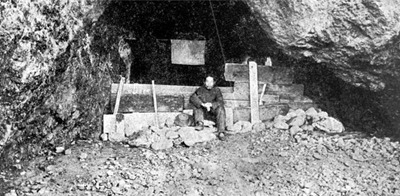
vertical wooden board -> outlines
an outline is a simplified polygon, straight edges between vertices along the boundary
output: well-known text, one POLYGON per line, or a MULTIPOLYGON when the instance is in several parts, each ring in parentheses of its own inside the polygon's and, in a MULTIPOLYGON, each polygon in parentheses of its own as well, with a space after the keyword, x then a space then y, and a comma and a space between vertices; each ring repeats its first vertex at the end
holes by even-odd
POLYGON ((249 62, 249 70, 250 90, 250 96, 251 116, 251 123, 256 123, 260 121, 259 114, 259 108, 258 89, 258 84, 257 67, 257 63, 252 61, 253 62, 249 62))

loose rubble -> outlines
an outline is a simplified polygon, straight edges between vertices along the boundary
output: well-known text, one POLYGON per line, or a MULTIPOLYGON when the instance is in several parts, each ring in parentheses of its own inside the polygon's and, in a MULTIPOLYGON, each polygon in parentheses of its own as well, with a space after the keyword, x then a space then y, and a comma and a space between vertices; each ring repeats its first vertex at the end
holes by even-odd
POLYGON ((328 133, 340 133, 346 130, 345 129, 342 123, 333 117, 329 117, 327 113, 323 111, 317 112, 315 108, 312 107, 305 111, 301 109, 295 110, 290 110, 285 116, 281 115, 275 117, 272 123, 274 128, 283 130, 287 130, 291 129, 291 133, 296 129, 296 132, 307 131, 319 130, 328 133), (292 127, 296 127, 293 130, 292 127))
MULTIPOLYGON (((387 138, 363 137, 352 134, 328 134, 313 124, 330 118, 326 113, 309 110, 305 111, 290 111, 286 116, 277 116, 274 120, 254 125, 251 130, 229 136, 227 141, 216 140, 212 128, 197 132, 193 127, 161 129, 151 127, 125 143, 116 143, 96 141, 79 141, 68 149, 72 154, 58 153, 55 158, 40 157, 30 162, 28 166, 17 169, 22 173, 13 183, 13 188, 8 195, 135 195, 337 195, 400 195, 400 144, 387 138), (275 128, 277 123, 286 123, 289 129, 275 128)), ((332 126, 328 133, 339 133, 332 126)))

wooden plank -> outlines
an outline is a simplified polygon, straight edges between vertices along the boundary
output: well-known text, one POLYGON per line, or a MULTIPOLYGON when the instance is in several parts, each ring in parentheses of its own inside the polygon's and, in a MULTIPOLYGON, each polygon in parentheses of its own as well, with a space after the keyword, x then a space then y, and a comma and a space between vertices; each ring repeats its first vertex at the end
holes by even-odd
MULTIPOLYGON (((287 95, 295 95, 302 96, 304 93, 304 85, 302 84, 278 84, 266 83, 266 88, 265 90, 266 94, 287 95)), ((249 91, 249 82, 235 82, 234 85, 234 92, 235 94, 239 94, 243 97, 249 96, 250 92, 249 91)), ((260 81, 258 87, 258 92, 261 93, 263 89, 264 84, 260 84, 260 81)))
MULTIPOLYGON (((272 119, 276 116, 280 114, 284 115, 288 113, 289 107, 287 104, 276 104, 272 105, 260 106, 260 120, 264 121, 272 119)), ((250 116, 251 109, 248 107, 243 107, 241 108, 234 108, 233 111, 233 122, 235 123, 240 120, 243 121, 250 121, 251 119, 251 114, 250 116)))
MULTIPOLYGON (((192 86, 170 85, 164 85, 158 84, 156 89, 159 89, 157 93, 159 95, 174 95, 191 94, 195 92, 199 86, 192 86)), ((124 85, 123 94, 146 94, 151 95, 152 93, 152 88, 151 84, 141 84, 136 83, 132 84, 126 84, 124 85)), ((222 93, 233 93, 233 87, 219 87, 222 93)), ((119 84, 114 83, 112 84, 111 85, 111 93, 113 94, 117 93, 118 85, 119 84)))
POLYGON ((259 114, 258 94, 258 86, 257 67, 257 63, 253 61, 249 62, 249 71, 250 91, 250 96, 251 116, 251 123, 255 124, 256 123, 260 121, 259 114))
POLYGON ((156 127, 158 128, 160 124, 159 125, 158 113, 157 102, 156 93, 154 80, 152 80, 152 84, 153 100, 155 113, 155 117, 156 127))
MULTIPOLYGON (((152 99, 152 95, 131 94, 129 95, 122 95, 120 100, 119 113, 145 112, 154 112, 154 103, 152 99)), ((184 108, 184 100, 183 96, 175 95, 157 95, 157 110, 160 112, 173 112, 182 111, 184 108)), ((115 110, 113 107, 114 106, 115 100, 116 95, 114 93, 111 97, 111 111, 115 110)))
MULTIPOLYGON (((293 73, 290 69, 283 67, 258 66, 258 80, 261 82, 269 83, 284 84, 289 84, 293 83, 294 79, 294 77, 293 73)), ((225 71, 224 75, 226 81, 243 82, 248 82, 249 80, 249 70, 248 66, 240 64, 236 64, 229 63, 225 64, 225 71)))
POLYGON ((262 92, 260 96, 259 103, 259 105, 263 105, 263 100, 262 99, 265 93, 266 85, 268 84, 263 84, 263 87, 262 92))
POLYGON ((114 115, 118 113, 119 106, 120 102, 120 99, 123 91, 124 79, 125 81, 124 77, 121 77, 120 84, 119 82, 118 89, 116 99, 114 110, 113 115, 114 113, 114 115))

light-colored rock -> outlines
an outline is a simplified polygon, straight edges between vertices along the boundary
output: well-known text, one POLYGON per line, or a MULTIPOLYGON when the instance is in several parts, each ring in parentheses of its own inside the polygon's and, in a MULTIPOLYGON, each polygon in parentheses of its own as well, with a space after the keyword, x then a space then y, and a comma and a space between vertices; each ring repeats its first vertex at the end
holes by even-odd
POLYGON ((215 133, 214 135, 215 129, 207 128, 201 131, 196 131, 194 127, 184 127, 179 130, 179 135, 182 139, 184 143, 188 146, 192 146, 197 143, 202 142, 210 141, 216 138, 216 137, 215 133))
POLYGON ((240 121, 236 122, 233 126, 232 134, 233 133, 243 133, 248 132, 252 130, 252 124, 250 122, 246 121, 240 121))
POLYGON ((286 114, 286 117, 289 119, 291 119, 297 116, 305 115, 306 113, 305 114, 304 110, 300 109, 298 109, 293 111, 288 112, 288 114, 286 114))
POLYGON ((274 117, 274 121, 273 119, 274 124, 280 122, 285 122, 291 119, 291 117, 289 116, 277 115, 279 116, 274 117))
POLYGON ((173 130, 170 130, 166 132, 166 137, 169 139, 175 139, 179 137, 179 133, 177 131, 173 130))
POLYGON ((203 125, 207 127, 211 127, 215 126, 215 122, 207 120, 204 120, 203 123, 203 125))
POLYGON ((322 119, 330 117, 329 116, 327 112, 321 111, 318 113, 318 116, 322 119))
POLYGON ((108 141, 108 133, 103 133, 100 135, 100 139, 103 141, 108 141))
POLYGON ((266 129, 266 127, 264 123, 260 122, 261 123, 255 123, 252 128, 253 131, 258 132, 265 131, 266 129))
POLYGON ((61 146, 60 147, 56 147, 56 153, 59 153, 64 152, 65 148, 61 146))
POLYGON ((288 124, 291 126, 297 126, 299 127, 305 124, 306 119, 306 115, 305 114, 301 114, 296 116, 295 117, 288 121, 288 124))
POLYGON ((86 153, 81 153, 79 157, 80 160, 85 160, 88 156, 88 154, 86 153))
POLYGON ((295 125, 295 126, 290 127, 289 132, 290 130, 290 135, 292 135, 292 136, 298 133, 303 131, 299 126, 295 125))
POLYGON ((329 117, 321 121, 313 123, 313 126, 323 131, 330 133, 339 133, 344 131, 345 129, 342 123, 334 118, 333 117, 329 117))
POLYGON ((5 194, 5 196, 18 196, 15 190, 11 190, 10 192, 5 194))
POLYGON ((305 113, 307 114, 305 115, 312 116, 317 116, 318 114, 318 113, 314 107, 310 107, 312 108, 307 109, 305 113))
POLYGON ((71 149, 68 149, 64 151, 65 155, 71 155, 72 153, 71 149))
POLYGON ((281 122, 274 123, 274 127, 278 129, 285 129, 283 130, 287 129, 285 130, 289 129, 289 125, 287 123, 280 121, 281 122))

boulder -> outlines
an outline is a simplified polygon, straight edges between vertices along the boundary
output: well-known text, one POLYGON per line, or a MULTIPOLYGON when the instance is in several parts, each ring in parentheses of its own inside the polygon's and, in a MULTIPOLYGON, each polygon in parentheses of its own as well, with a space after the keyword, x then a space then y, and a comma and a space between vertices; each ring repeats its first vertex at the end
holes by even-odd
POLYGON ((307 109, 307 111, 305 112, 307 116, 311 116, 311 117, 319 115, 318 114, 318 113, 314 107, 310 107, 312 108, 307 109))
POLYGON ((289 125, 292 126, 297 126, 299 127, 305 124, 306 120, 306 115, 304 114, 306 113, 302 114, 296 116, 290 120, 288 122, 289 125))
POLYGON ((275 117, 273 121, 275 123, 273 124, 280 122, 285 122, 291 119, 293 117, 287 116, 279 115, 275 117))
POLYGON ((304 115, 306 114, 304 110, 300 109, 295 110, 290 112, 287 112, 289 113, 285 116, 290 119, 297 116, 304 115))
POLYGON ((274 123, 274 127, 278 129, 282 129, 286 130, 289 129, 289 125, 286 123, 282 121, 276 123, 274 123))
POLYGON ((252 124, 250 122, 246 121, 240 121, 236 122, 233 126, 232 134, 233 133, 243 133, 248 132, 252 130, 252 124))
POLYGON ((344 131, 345 129, 342 123, 334 118, 333 117, 329 117, 327 118, 317 122, 313 123, 313 126, 323 131, 330 133, 340 133, 344 131))
POLYGON ((400 4, 396 1, 357 1, 337 0, 321 1, 273 0, 264 1, 254 0, 245 1, 249 6, 254 14, 255 18, 273 41, 279 45, 283 52, 296 58, 309 58, 318 63, 324 63, 333 70, 336 76, 349 83, 369 90, 378 91, 385 88, 384 80, 386 75, 398 76, 397 65, 398 52, 400 47, 398 37, 400 18, 397 14, 400 9, 400 4))

